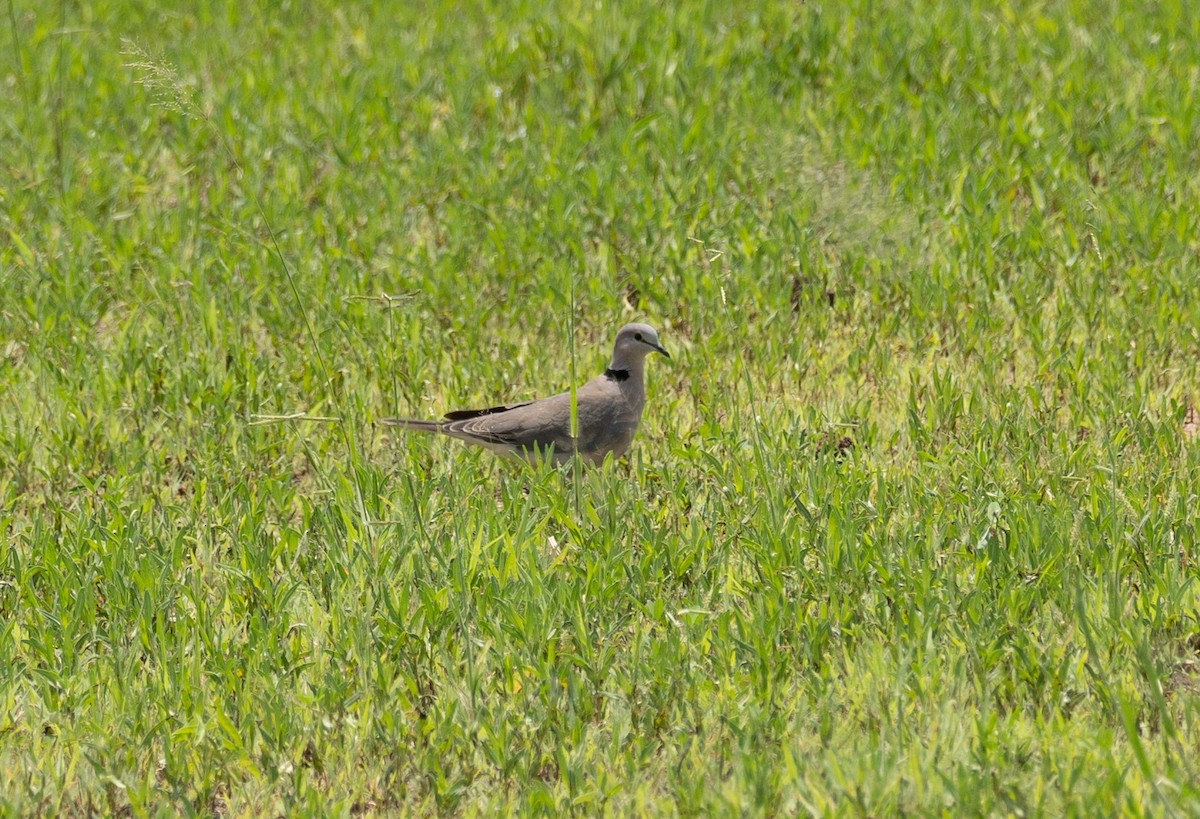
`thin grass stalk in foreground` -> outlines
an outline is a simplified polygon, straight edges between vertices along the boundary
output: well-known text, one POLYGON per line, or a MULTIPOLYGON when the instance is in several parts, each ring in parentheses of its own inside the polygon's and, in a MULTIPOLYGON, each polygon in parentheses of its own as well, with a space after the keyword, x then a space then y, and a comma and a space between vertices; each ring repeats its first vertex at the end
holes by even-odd
MULTIPOLYGON (((18 24, 14 7, 13 0, 8 0, 7 4, 16 73, 16 83, 19 88, 24 109, 23 113, 26 122, 31 124, 30 112, 33 108, 32 99, 25 72, 21 47, 22 43, 18 35, 18 24)), ((21 143, 25 148, 29 170, 32 172, 35 166, 34 152, 28 138, 19 134, 21 143)))
MULTIPOLYGON (((212 120, 187 90, 172 66, 154 58, 136 43, 128 39, 123 39, 125 54, 138 58, 138 62, 128 63, 127 67, 143 71, 138 82, 155 93, 161 105, 184 116, 199 119, 216 137, 240 176, 245 176, 244 168, 226 134, 212 120)), ((293 274, 279 244, 276 232, 256 191, 249 184, 246 189, 268 232, 274 256, 282 269, 303 320, 306 332, 327 386, 332 385, 332 379, 293 274)), ((369 542, 373 542, 373 532, 358 471, 361 464, 354 438, 345 419, 345 411, 335 388, 331 394, 337 411, 337 423, 347 451, 360 518, 365 524, 362 528, 369 542)))
POLYGON ((576 279, 574 268, 569 272, 568 301, 568 325, 567 329, 569 360, 569 375, 570 409, 569 431, 574 444, 572 477, 575 512, 579 516, 581 505, 581 481, 582 465, 578 439, 577 366, 575 335, 576 279))
MULTIPOLYGON (((393 304, 389 303, 387 312, 388 324, 387 330, 389 346, 389 353, 392 357, 396 355, 395 332, 395 325, 392 308, 393 304)), ((395 362, 394 359, 390 368, 391 375, 393 398, 393 413, 398 416, 400 414, 399 407, 399 399, 398 378, 396 372, 395 362)))
POLYGON ((20 47, 21 42, 18 36, 18 25, 14 7, 13 0, 8 0, 7 6, 10 23, 16 67, 17 83, 21 90, 25 103, 29 105, 28 90, 26 85, 23 61, 20 47))
POLYGON ((59 27, 55 59, 55 69, 57 89, 53 102, 55 169, 58 181, 60 197, 65 197, 66 185, 64 167, 63 132, 65 128, 63 109, 63 96, 64 92, 63 45, 66 35, 66 4, 65 0, 60 0, 59 7, 59 27))

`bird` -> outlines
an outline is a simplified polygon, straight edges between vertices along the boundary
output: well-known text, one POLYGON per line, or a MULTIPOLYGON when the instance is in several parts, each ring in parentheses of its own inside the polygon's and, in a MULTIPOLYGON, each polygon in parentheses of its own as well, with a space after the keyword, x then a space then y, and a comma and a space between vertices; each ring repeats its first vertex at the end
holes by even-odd
POLYGON ((503 455, 515 456, 533 462, 548 457, 555 466, 574 460, 576 453, 589 465, 600 465, 610 453, 614 459, 620 458, 629 448, 640 421, 645 399, 644 373, 646 356, 654 352, 670 358, 653 328, 646 323, 632 323, 621 327, 616 336, 611 359, 604 372, 578 387, 576 393, 578 436, 571 437, 571 394, 565 392, 541 399, 474 410, 460 410, 447 413, 442 420, 383 418, 381 423, 403 429, 446 435, 503 455))

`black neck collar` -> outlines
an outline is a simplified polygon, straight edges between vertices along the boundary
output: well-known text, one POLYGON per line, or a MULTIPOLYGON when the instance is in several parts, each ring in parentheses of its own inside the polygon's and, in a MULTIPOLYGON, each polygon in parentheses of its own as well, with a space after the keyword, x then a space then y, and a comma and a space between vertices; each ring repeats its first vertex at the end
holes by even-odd
POLYGON ((630 376, 629 370, 625 369, 614 369, 610 367, 604 371, 604 375, 610 379, 620 382, 627 380, 630 376))

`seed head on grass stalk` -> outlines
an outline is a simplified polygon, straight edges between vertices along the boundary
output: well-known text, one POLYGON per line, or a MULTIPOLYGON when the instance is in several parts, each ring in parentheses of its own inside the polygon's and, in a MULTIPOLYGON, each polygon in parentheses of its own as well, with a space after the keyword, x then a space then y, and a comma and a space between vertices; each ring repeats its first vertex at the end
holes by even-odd
POLYGON ((157 106, 184 116, 201 120, 210 125, 209 118, 199 105, 193 88, 182 79, 173 65, 151 55, 147 50, 128 38, 122 38, 122 53, 134 60, 124 65, 139 72, 136 82, 152 93, 157 106))

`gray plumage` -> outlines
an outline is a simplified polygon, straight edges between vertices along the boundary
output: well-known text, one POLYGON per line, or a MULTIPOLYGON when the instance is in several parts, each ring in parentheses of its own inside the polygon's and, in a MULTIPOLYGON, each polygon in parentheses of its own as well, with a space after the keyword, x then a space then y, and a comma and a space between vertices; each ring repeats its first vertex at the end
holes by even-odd
POLYGON ((536 459, 544 456, 548 450, 555 465, 573 459, 577 444, 580 456, 588 463, 599 465, 610 452, 617 459, 628 449, 639 424, 645 400, 644 373, 645 357, 654 351, 670 357, 659 341, 656 331, 647 324, 635 323, 622 327, 617 335, 610 364, 604 373, 588 381, 576 390, 579 441, 573 440, 570 434, 571 395, 566 392, 538 400, 483 409, 449 412, 442 421, 392 418, 382 419, 382 423, 404 429, 444 434, 504 454, 536 459))

